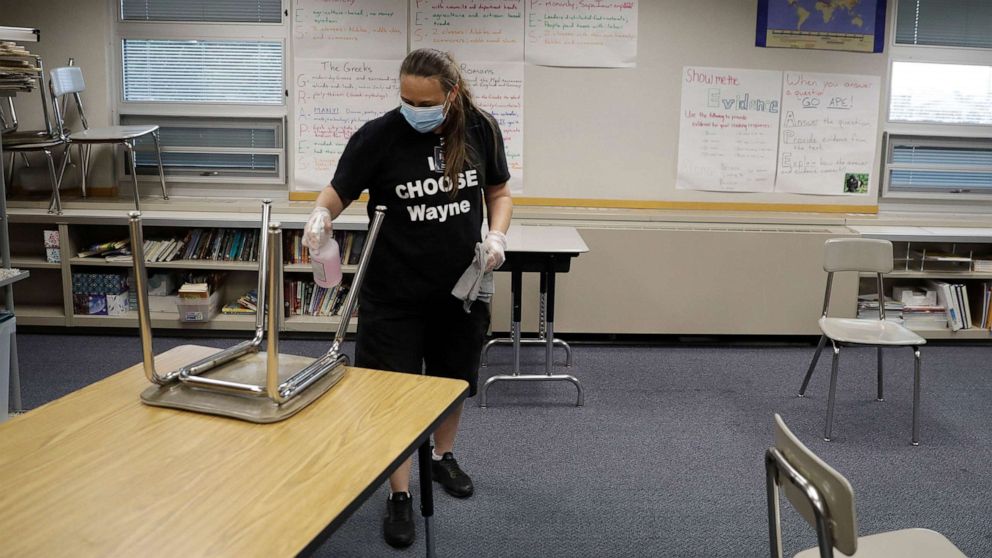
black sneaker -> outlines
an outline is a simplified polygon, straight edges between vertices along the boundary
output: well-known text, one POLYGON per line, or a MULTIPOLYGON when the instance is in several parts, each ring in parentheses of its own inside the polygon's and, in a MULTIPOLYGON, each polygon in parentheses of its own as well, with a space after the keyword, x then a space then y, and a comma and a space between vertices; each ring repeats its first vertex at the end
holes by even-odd
POLYGON ((386 513, 383 520, 383 534, 385 542, 394 548, 408 548, 415 540, 415 528, 413 516, 412 498, 405 492, 398 492, 393 494, 387 500, 386 513))
POLYGON ((475 490, 472 481, 468 475, 461 470, 451 451, 443 454, 441 460, 432 460, 431 464, 432 480, 439 482, 447 493, 458 498, 466 498, 471 496, 475 490))

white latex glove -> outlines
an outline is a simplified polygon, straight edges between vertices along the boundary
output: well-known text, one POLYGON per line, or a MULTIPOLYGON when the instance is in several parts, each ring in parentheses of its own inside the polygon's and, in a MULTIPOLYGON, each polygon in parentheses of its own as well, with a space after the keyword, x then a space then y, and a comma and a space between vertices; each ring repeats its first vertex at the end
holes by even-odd
POLYGON ((319 250, 323 245, 327 243, 332 234, 332 221, 330 213, 328 209, 324 207, 316 207, 312 212, 304 228, 302 240, 302 244, 307 247, 314 250, 319 250))
POLYGON ((505 234, 496 230, 490 230, 482 244, 487 258, 486 267, 485 271, 492 271, 500 267, 505 262, 505 251, 507 243, 505 234))

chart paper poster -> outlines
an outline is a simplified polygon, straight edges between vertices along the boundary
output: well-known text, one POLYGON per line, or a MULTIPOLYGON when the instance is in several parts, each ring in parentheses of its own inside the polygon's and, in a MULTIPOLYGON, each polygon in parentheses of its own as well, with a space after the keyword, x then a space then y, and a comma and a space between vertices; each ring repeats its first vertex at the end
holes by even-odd
POLYGON ((398 106, 399 92, 398 77, 401 60, 315 59, 296 58, 295 65, 294 185, 297 191, 319 191, 330 182, 337 164, 350 136, 366 122, 382 115, 398 106))
POLYGON ((769 192, 774 191, 778 133, 782 86, 782 72, 772 71, 692 67, 683 67, 677 183, 677 189, 741 192, 769 192))
POLYGON ((292 23, 294 58, 339 58, 401 59, 406 55, 407 37, 407 0, 294 0, 292 23))
POLYGON ((836 50, 866 52, 882 52, 884 47, 884 36, 886 0, 758 0, 756 46, 836 50))
POLYGON ((493 61, 522 62, 524 54, 524 0, 459 1, 455 0, 410 0, 411 17, 410 22, 411 49, 429 47, 452 53, 457 61, 493 61))
POLYGON ((524 64, 520 62, 465 62, 461 64, 462 74, 471 91, 477 106, 493 115, 499 124, 503 137, 508 167, 511 174, 510 187, 513 194, 520 194, 523 190, 523 176, 524 172, 523 153, 523 120, 524 64))
POLYGON ((871 183, 879 178, 871 175, 876 147, 880 81, 880 77, 812 73, 788 71, 784 73, 779 155, 776 191, 824 195, 867 194, 871 183))
POLYGON ((546 0, 527 0, 526 61, 536 65, 582 67, 634 67, 636 63, 638 9, 636 0, 626 1, 594 0, 572 1, 546 0))

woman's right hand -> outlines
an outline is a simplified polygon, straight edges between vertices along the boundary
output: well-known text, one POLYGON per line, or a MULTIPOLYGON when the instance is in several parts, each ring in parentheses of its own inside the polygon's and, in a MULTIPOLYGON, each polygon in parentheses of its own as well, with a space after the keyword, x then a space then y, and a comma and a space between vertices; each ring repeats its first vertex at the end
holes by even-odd
POLYGON ((332 219, 329 210, 321 206, 317 206, 312 212, 304 228, 302 240, 302 244, 307 247, 314 250, 318 250, 328 241, 332 234, 332 219))

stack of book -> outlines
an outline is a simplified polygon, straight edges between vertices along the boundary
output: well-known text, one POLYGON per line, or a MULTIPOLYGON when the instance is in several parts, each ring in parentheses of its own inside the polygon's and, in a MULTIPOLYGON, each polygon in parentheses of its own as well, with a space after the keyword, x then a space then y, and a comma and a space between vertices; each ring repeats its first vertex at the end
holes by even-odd
POLYGON ((39 73, 39 69, 30 58, 32 54, 25 48, 13 42, 0 41, 0 57, 5 57, 0 62, 0 92, 29 92, 33 90, 36 77, 39 73), (22 60, 17 60, 16 57, 26 57, 22 60))
MULTIPOLYGON (((858 295, 857 318, 879 320, 879 304, 877 295, 874 294, 858 295)), ((885 296, 884 300, 885 306, 885 319, 891 321, 901 323, 903 319, 903 312, 904 306, 902 302, 893 300, 885 296)))
POLYGON ((333 316, 339 314, 350 286, 344 283, 330 289, 326 289, 315 285, 312 281, 286 281, 285 286, 285 298, 286 316, 333 316))
POLYGON ((125 256, 130 257, 129 244, 129 239, 128 239, 91 244, 85 249, 77 253, 77 257, 81 258, 90 257, 104 257, 125 256))
POLYGON ((973 260, 973 271, 977 272, 992 273, 992 258, 979 258, 973 260))
POLYGON ((255 288, 240 297, 235 301, 225 305, 222 310, 222 313, 232 315, 254 315, 257 311, 257 294, 255 288))

